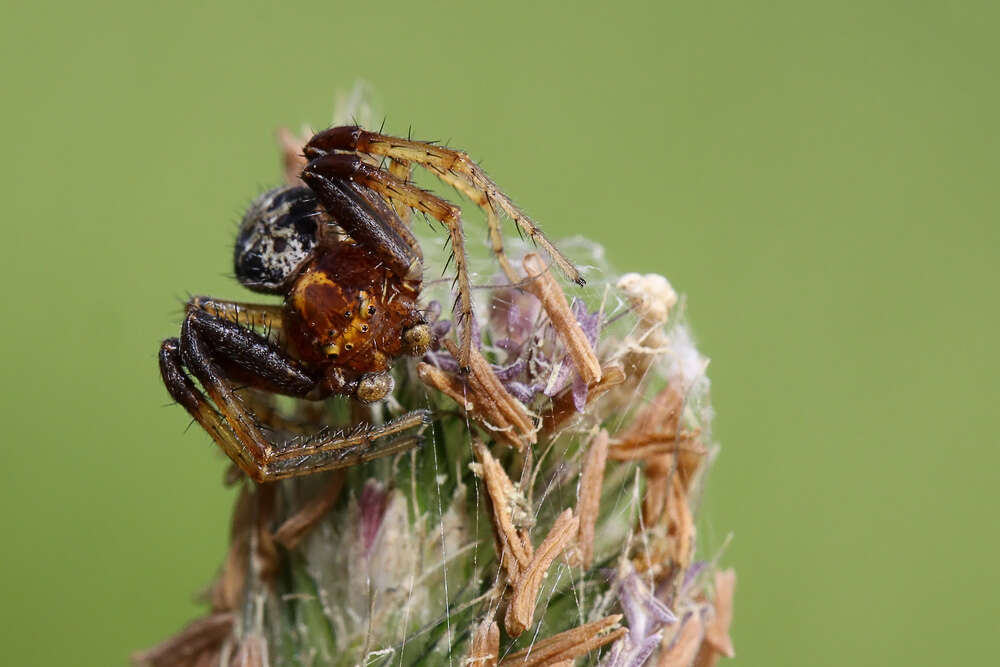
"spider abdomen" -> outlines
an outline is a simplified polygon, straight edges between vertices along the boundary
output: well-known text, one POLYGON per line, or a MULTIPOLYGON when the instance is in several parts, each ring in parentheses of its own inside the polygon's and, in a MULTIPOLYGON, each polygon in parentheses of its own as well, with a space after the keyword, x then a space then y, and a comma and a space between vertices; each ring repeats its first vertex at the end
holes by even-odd
POLYGON ((281 293, 311 256, 316 245, 318 218, 322 215, 314 195, 308 188, 285 186, 268 191, 252 202, 241 223, 234 248, 234 268, 236 276, 243 285, 255 291, 269 293, 281 293))

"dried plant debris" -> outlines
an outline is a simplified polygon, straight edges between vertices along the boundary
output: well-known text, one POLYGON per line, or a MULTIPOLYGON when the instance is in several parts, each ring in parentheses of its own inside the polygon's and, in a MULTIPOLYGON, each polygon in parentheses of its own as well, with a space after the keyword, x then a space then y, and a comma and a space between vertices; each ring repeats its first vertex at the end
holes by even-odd
POLYGON ((484 618, 474 630, 470 651, 463 664, 467 666, 494 667, 498 664, 500 640, 500 634, 499 627, 495 621, 484 618))
POLYGON ((592 326, 595 330, 589 337, 583 328, 584 319, 570 308, 565 295, 539 255, 531 253, 524 257, 523 265, 529 279, 525 285, 540 301, 550 321, 562 338, 577 373, 585 385, 590 385, 600 380, 602 375, 600 364, 592 348, 596 337, 596 321, 592 326))
MULTIPOLYGON (((500 264, 469 265, 475 280, 471 350, 464 368, 455 324, 441 316, 453 295, 446 280, 427 286, 425 313, 433 339, 424 358, 395 368, 395 390, 387 401, 370 405, 265 402, 251 392, 244 397, 277 433, 382 423, 417 408, 434 414, 423 447, 339 471, 257 486, 236 474, 231 480, 240 487, 232 522, 230 548, 206 598, 209 612, 160 645, 132 657, 137 664, 161 666, 230 665, 467 665, 573 665, 694 667, 734 655, 730 634, 735 574, 717 569, 718 552, 698 543, 697 516, 707 471, 719 449, 712 438, 707 361, 694 345, 679 296, 663 276, 631 274, 616 277, 604 264, 600 247, 579 240, 562 248, 589 265, 587 289, 563 285, 539 254, 494 233, 489 238, 500 264)), ((301 165, 301 140, 285 130, 280 135, 282 162, 292 183, 301 165)), ((393 163, 391 172, 405 178, 409 165, 393 163)), ((492 223, 500 221, 488 202, 480 202, 492 223)))
POLYGON ((344 483, 344 476, 342 471, 335 471, 330 474, 328 482, 323 490, 312 499, 299 507, 296 512, 285 520, 274 534, 274 539, 288 549, 294 549, 300 542, 322 519, 332 508, 339 496, 344 483))
POLYGON ((147 650, 133 654, 132 658, 133 664, 151 667, 182 667, 206 664, 218 664, 222 645, 233 631, 235 617, 232 611, 214 614, 195 620, 177 634, 157 646, 147 650))
POLYGON ((474 449, 478 464, 474 469, 477 475, 483 479, 490 502, 492 523, 499 552, 501 565, 507 572, 507 584, 514 585, 519 581, 521 573, 530 563, 534 555, 534 549, 526 534, 530 519, 526 500, 511 481, 502 465, 490 453, 488 448, 480 442, 475 442, 474 449))
POLYGON ((657 667, 690 667, 694 662, 704 639, 704 625, 700 612, 690 612, 681 620, 679 630, 672 636, 664 635, 656 662, 657 667))
POLYGON ((572 510, 568 509, 559 515, 545 538, 514 584, 514 591, 507 609, 505 620, 505 626, 509 635, 516 637, 532 624, 533 615, 542 581, 552 563, 575 538, 579 527, 579 519, 573 515, 572 510))
POLYGON ((587 448, 580 477, 577 507, 579 522, 578 546, 581 566, 585 569, 589 569, 593 563, 595 530, 599 513, 599 507, 604 475, 607 460, 609 435, 603 428, 593 439, 587 448))
POLYGON ((710 665, 715 663, 719 656, 733 657, 735 653, 729 633, 732 617, 732 607, 735 584, 735 572, 731 569, 715 573, 715 593, 712 605, 714 612, 711 619, 706 625, 704 639, 700 649, 698 660, 698 665, 710 665))
POLYGON ((529 667, 541 667, 555 665, 575 659, 619 639, 627 632, 624 628, 616 627, 621 619, 621 615, 610 615, 600 620, 562 632, 556 635, 535 642, 531 647, 505 657, 500 664, 506 666, 519 665, 529 667))

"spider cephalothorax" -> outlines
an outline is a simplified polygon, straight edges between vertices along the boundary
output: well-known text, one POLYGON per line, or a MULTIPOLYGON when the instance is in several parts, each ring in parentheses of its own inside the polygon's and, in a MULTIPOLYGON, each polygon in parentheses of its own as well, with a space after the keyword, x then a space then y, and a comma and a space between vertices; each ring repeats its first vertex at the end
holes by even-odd
POLYGON ((345 394, 366 403, 384 398, 392 389, 391 362, 402 355, 423 356, 432 340, 420 306, 423 267, 421 248, 408 227, 411 209, 439 220, 447 228, 455 259, 459 361, 465 367, 471 353, 472 306, 459 207, 409 183, 411 164, 422 165, 485 209, 493 249, 504 271, 516 281, 504 254, 497 210, 506 214, 531 238, 544 248, 571 279, 582 282, 577 271, 495 184, 463 153, 431 144, 387 136, 353 127, 338 127, 315 135, 304 147, 307 164, 300 177, 307 186, 286 186, 265 192, 250 206, 237 235, 234 258, 236 276, 249 290, 285 296, 283 306, 248 304, 197 297, 189 301, 180 337, 163 341, 160 354, 161 375, 167 388, 242 469, 259 482, 350 465, 414 446, 429 416, 425 411, 414 411, 383 426, 337 436, 326 434, 280 443, 267 440, 255 414, 236 393, 237 385, 310 400, 345 394), (375 155, 389 159, 387 171, 364 159, 375 155), (208 398, 188 375, 199 381, 208 398))
MULTIPOLYGON (((418 308, 419 282, 400 279, 379 262, 378 258, 358 244, 345 243, 329 250, 305 268, 295 281, 288 294, 284 314, 284 322, 289 340, 302 360, 319 368, 327 368, 358 377, 385 376, 377 381, 384 390, 378 393, 371 386, 358 386, 356 397, 366 402, 382 399, 391 388, 391 377, 388 373, 390 360, 403 355, 422 356, 430 343, 429 329, 418 308)), ((332 384, 331 393, 341 393, 332 384)))

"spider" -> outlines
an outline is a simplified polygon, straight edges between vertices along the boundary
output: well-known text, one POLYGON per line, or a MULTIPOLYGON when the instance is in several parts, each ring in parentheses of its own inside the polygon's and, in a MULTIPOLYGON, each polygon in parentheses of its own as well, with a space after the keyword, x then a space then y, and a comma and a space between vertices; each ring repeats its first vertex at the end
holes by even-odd
POLYGON ((431 143, 399 138, 344 125, 315 134, 303 147, 307 163, 300 176, 305 186, 283 186, 264 193, 251 204, 241 223, 235 242, 234 263, 237 280, 254 292, 283 295, 284 305, 265 305, 196 297, 188 300, 179 338, 169 338, 160 345, 159 364, 165 388, 253 481, 265 482, 348 466, 415 447, 431 415, 418 409, 383 425, 338 435, 325 432, 277 443, 266 438, 261 423, 270 420, 247 405, 236 392, 240 386, 312 401, 343 394, 366 404, 385 398, 394 387, 389 365, 400 356, 422 357, 432 340, 420 306, 423 265, 422 250, 408 226, 413 209, 440 221, 448 231, 454 259, 460 367, 467 368, 472 346, 472 308, 460 208, 410 183, 413 165, 422 166, 485 209, 492 249, 502 269, 513 280, 520 280, 505 257, 498 211, 513 219, 518 228, 544 249, 571 280, 583 285, 579 272, 538 228, 465 153, 431 143), (278 333, 280 341, 256 332, 255 328, 278 333))

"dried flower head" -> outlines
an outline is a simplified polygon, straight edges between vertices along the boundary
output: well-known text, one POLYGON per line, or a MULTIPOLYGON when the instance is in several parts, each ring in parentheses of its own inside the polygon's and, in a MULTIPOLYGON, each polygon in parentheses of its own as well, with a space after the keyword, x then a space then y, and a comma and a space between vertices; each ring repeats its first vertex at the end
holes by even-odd
MULTIPOLYGON (((734 653, 729 637, 734 575, 714 570, 714 554, 699 554, 694 518, 707 467, 715 453, 705 360, 693 343, 675 292, 662 275, 612 274, 596 244, 572 239, 562 249, 588 263, 589 289, 564 288, 542 258, 523 245, 507 244, 501 276, 473 262, 477 318, 468 373, 460 371, 454 325, 441 315, 452 296, 447 281, 427 285, 427 314, 435 340, 423 359, 397 369, 396 390, 386 402, 365 408, 337 401, 326 407, 300 406, 286 419, 290 430, 301 421, 339 426, 380 421, 413 408, 430 408, 435 416, 425 447, 344 470, 258 486, 234 476, 241 489, 233 519, 231 547, 210 594, 211 613, 161 645, 133 657, 137 663, 153 665, 418 665, 604 665, 614 667, 704 665, 734 653)), ((280 134, 286 167, 294 173, 298 141, 288 132, 280 134)))

